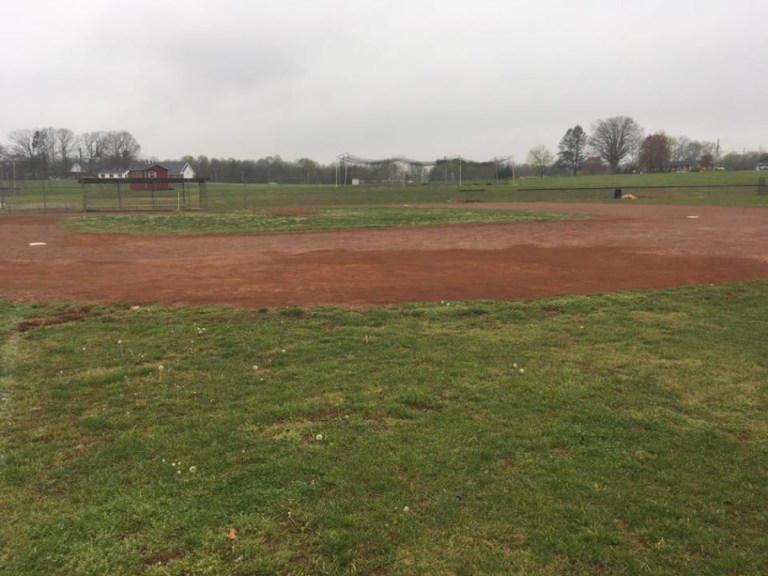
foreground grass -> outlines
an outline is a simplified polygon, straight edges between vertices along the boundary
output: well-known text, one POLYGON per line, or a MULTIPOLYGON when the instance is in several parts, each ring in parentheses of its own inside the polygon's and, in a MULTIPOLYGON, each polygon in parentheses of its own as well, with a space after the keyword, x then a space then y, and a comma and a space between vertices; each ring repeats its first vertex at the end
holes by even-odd
POLYGON ((574 215, 527 211, 408 207, 393 208, 369 207, 370 208, 321 210, 280 211, 249 214, 237 213, 216 214, 212 213, 144 214, 98 215, 71 217, 63 221, 66 226, 82 231, 108 233, 160 234, 248 233, 261 232, 314 230, 348 228, 392 227, 505 222, 526 222, 548 220, 579 219, 574 215))
POLYGON ((260 311, 217 309, 93 307, 0 303, 0 510, 0 574, 438 574, 764 574, 768 539, 768 360, 768 282, 739 285, 558 299, 529 303, 449 303, 354 311, 336 309, 260 311))

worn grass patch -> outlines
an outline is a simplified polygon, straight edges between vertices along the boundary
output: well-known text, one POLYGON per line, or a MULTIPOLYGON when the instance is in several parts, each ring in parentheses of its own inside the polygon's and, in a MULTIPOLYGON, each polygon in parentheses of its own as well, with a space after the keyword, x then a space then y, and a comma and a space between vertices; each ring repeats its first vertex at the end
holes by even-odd
POLYGON ((485 210, 454 208, 400 207, 396 208, 366 207, 323 210, 274 210, 251 213, 200 213, 107 215, 70 217, 63 221, 65 226, 86 232, 146 234, 209 234, 246 233, 354 228, 425 226, 503 222, 527 222, 549 220, 579 219, 584 217, 565 214, 506 210, 485 210))
POLYGON ((449 303, 354 311, 331 308, 262 312, 225 309, 93 306, 83 315, 83 307, 0 303, 0 574, 512 574, 764 574, 768 536, 768 282, 560 299, 528 303, 449 303))

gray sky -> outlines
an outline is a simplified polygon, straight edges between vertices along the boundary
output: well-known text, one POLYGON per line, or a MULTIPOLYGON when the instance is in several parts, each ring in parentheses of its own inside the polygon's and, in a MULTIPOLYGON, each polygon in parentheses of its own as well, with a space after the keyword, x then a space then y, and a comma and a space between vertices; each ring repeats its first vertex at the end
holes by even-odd
POLYGON ((648 132, 664 129, 668 134, 721 141, 724 150, 756 149, 768 145, 768 0, 543 0, 531 1, 376 0, 188 1, 27 0, 3 4, 0 19, 0 68, 3 78, 0 111, 0 139, 13 129, 45 126, 68 127, 79 133, 99 129, 126 129, 138 137, 144 155, 171 158, 186 154, 246 158, 278 154, 287 159, 310 157, 326 163, 343 151, 374 158, 401 154, 424 159, 460 154, 473 160, 511 154, 520 162, 531 148, 542 143, 554 151, 567 127, 580 123, 587 129, 596 119, 617 115, 632 115, 648 132))

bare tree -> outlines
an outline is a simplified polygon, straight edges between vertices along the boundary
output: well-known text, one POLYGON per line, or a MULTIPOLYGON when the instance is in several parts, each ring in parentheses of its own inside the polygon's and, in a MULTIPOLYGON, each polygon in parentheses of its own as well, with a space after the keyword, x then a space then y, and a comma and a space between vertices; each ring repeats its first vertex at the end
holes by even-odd
POLYGON ((553 162, 554 158, 551 152, 544 146, 540 145, 530 150, 527 157, 527 162, 534 167, 539 177, 543 176, 546 170, 553 162))
POLYGON ((107 162, 111 168, 115 168, 128 169, 130 165, 137 157, 140 150, 140 145, 130 133, 126 131, 110 131, 105 134, 105 157, 107 162))
POLYGON ((43 134, 41 154, 45 156, 46 175, 49 175, 47 170, 55 165, 57 158, 56 133, 56 129, 52 127, 47 127, 40 130, 43 134))
POLYGON ((713 170, 715 167, 715 159, 713 153, 706 153, 702 155, 700 161, 700 165, 702 169, 707 170, 713 170))
POLYGON ((33 171, 38 178, 47 177, 50 163, 50 157, 52 146, 51 137, 50 139, 51 132, 47 129, 39 129, 34 131, 32 144, 33 152, 33 171))
POLYGON ((686 161, 686 156, 688 152, 688 144, 690 143, 690 139, 684 136, 670 137, 670 157, 673 162, 678 163, 686 161))
POLYGON ((25 129, 21 130, 14 130, 8 135, 12 145, 11 150, 11 155, 16 159, 24 162, 31 174, 37 177, 47 177, 48 173, 48 168, 51 163, 52 157, 55 161, 55 151, 52 151, 52 144, 50 140, 51 129, 38 129, 34 130, 25 129))
POLYGON ((81 161, 87 162, 88 172, 93 172, 104 157, 105 149, 105 133, 100 131, 83 133, 80 138, 80 147, 79 152, 81 161))
POLYGON ((589 139, 589 144, 595 153, 607 163, 611 171, 615 173, 622 162, 635 153, 642 137, 642 130, 635 120, 629 117, 619 116, 597 121, 592 128, 592 134, 589 139))
POLYGON ((670 154, 670 138, 662 132, 649 135, 645 138, 640 146, 639 163, 641 167, 645 170, 653 172, 659 172, 665 170, 669 164, 670 154))
POLYGON ((713 166, 715 161, 719 160, 721 154, 719 141, 715 142, 707 141, 702 141, 701 144, 702 148, 702 152, 701 159, 703 160, 704 156, 708 156, 712 158, 711 159, 713 166))
POLYGON ((34 136, 34 131, 26 129, 21 130, 15 130, 10 133, 8 137, 11 142, 11 154, 17 158, 23 160, 33 161, 35 157, 35 153, 33 144, 34 136))
POLYGON ((586 158, 587 135, 579 124, 574 127, 568 129, 559 144, 558 158, 560 163, 568 168, 572 173, 575 176, 581 168, 586 158))
POLYGON ((58 150, 58 154, 61 161, 61 172, 63 176, 66 176, 70 168, 72 155, 74 151, 75 142, 76 140, 74 132, 69 129, 64 128, 56 130, 56 142, 58 150))
POLYGON ((670 142, 670 154, 673 161, 679 163, 686 163, 693 167, 705 164, 713 167, 715 162, 719 161, 721 156, 721 151, 719 142, 704 141, 693 140, 685 136, 672 138, 670 142))

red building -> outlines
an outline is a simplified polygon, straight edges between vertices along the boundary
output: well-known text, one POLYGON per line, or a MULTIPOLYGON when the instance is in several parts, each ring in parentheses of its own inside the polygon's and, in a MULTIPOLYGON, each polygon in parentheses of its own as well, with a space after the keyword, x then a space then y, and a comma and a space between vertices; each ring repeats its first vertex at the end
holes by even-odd
POLYGON ((167 168, 159 164, 154 164, 149 166, 137 168, 131 168, 128 173, 128 178, 146 180, 143 182, 132 182, 130 186, 132 190, 166 190, 170 189, 168 178, 169 173, 167 168))

